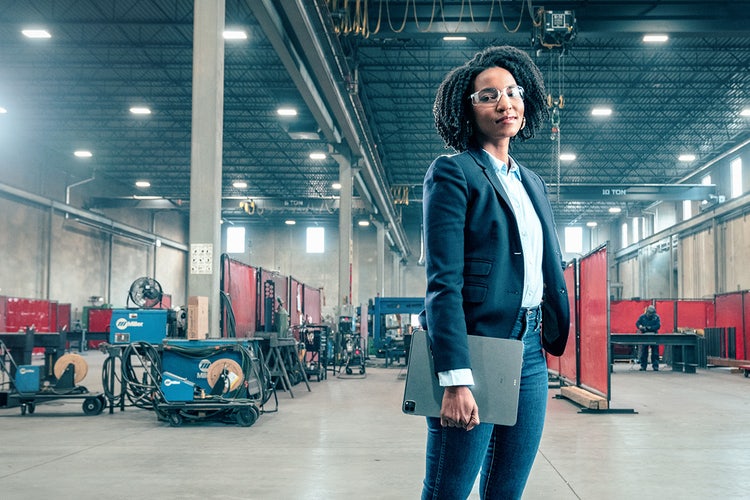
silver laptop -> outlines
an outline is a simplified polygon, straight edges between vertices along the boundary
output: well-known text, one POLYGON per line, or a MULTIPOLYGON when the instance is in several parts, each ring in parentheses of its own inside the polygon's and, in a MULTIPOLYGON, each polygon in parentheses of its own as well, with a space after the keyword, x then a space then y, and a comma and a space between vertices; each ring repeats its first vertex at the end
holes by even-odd
MULTIPOLYGON (((511 426, 516 424, 523 352, 523 343, 519 340, 494 338, 468 335, 468 341, 472 370, 475 384, 471 389, 479 409, 479 417, 481 422, 511 426)), ((439 417, 442 403, 443 389, 439 384, 438 379, 433 367, 433 360, 425 331, 417 330, 412 336, 402 411, 407 414, 425 416, 439 417)))

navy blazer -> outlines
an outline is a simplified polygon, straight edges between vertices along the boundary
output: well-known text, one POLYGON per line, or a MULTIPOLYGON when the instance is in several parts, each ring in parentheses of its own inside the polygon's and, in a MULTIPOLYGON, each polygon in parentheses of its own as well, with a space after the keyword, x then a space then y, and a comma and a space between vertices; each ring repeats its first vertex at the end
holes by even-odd
MULTIPOLYGON (((424 313, 421 319, 429 334, 437 372, 470 367, 466 334, 508 338, 520 311, 524 279, 524 263, 518 226, 509 200, 492 167, 491 160, 483 150, 471 149, 462 153, 438 157, 430 166, 424 179, 423 208, 427 287, 424 313)), ((562 355, 567 341, 570 317, 567 289, 563 274, 564 265, 545 184, 539 176, 516 162, 520 168, 522 181, 540 220, 543 233, 543 344, 546 351, 554 355, 562 355)))

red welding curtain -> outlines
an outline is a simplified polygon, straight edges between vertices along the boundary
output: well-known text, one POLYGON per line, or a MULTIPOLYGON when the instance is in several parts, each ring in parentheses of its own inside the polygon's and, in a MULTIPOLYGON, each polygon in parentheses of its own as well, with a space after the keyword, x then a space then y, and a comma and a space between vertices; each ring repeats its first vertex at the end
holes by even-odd
POLYGON ((612 301, 610 305, 610 329, 611 333, 638 333, 635 324, 639 316, 643 314, 647 306, 652 304, 650 300, 624 300, 620 301, 612 301))
MULTIPOLYGON (((230 298, 235 319, 235 337, 251 337, 256 330, 257 290, 257 269, 253 267, 225 257, 222 268, 222 289, 230 298)), ((229 332, 224 332, 225 337, 229 332)))
POLYGON ((576 294, 576 275, 578 266, 578 262, 574 260, 567 267, 564 274, 569 297, 570 315, 570 323, 569 336, 564 354, 558 358, 558 363, 560 376, 570 384, 578 385, 577 360, 579 343, 578 334, 578 298, 576 294))
POLYGON ((716 326, 724 328, 735 327, 735 354, 734 359, 746 359, 745 354, 743 304, 743 292, 730 293, 715 296, 716 306, 716 326))
POLYGON ((320 324, 322 319, 322 290, 319 288, 315 288, 307 285, 303 285, 303 290, 304 316, 311 316, 311 322, 314 324, 320 324))
POLYGON ((609 335, 607 327, 608 319, 608 290, 607 275, 608 271, 607 254, 607 247, 605 246, 580 259, 580 314, 579 318, 580 332, 580 386, 592 392, 597 393, 609 400, 609 364, 608 359, 609 335))

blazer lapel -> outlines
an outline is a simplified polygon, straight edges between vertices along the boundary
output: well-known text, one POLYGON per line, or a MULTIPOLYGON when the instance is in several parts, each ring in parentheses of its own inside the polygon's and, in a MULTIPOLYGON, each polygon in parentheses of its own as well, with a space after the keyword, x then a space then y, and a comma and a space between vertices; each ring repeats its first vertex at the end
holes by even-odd
POLYGON ((493 167, 490 159, 486 157, 487 153, 482 150, 468 150, 469 153, 480 168, 481 168, 484 175, 498 194, 504 201, 509 208, 511 205, 507 193, 498 179, 493 167))

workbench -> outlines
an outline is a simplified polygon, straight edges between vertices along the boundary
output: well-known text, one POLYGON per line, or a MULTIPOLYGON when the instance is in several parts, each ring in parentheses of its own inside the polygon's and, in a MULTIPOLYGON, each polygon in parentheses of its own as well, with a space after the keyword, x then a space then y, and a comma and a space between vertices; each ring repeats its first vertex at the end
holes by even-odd
POLYGON ((671 360, 670 364, 673 371, 679 371, 687 373, 695 373, 699 364, 698 353, 699 344, 703 339, 703 337, 689 333, 664 333, 660 334, 654 333, 610 333, 610 344, 640 345, 663 345, 671 347, 671 360))

